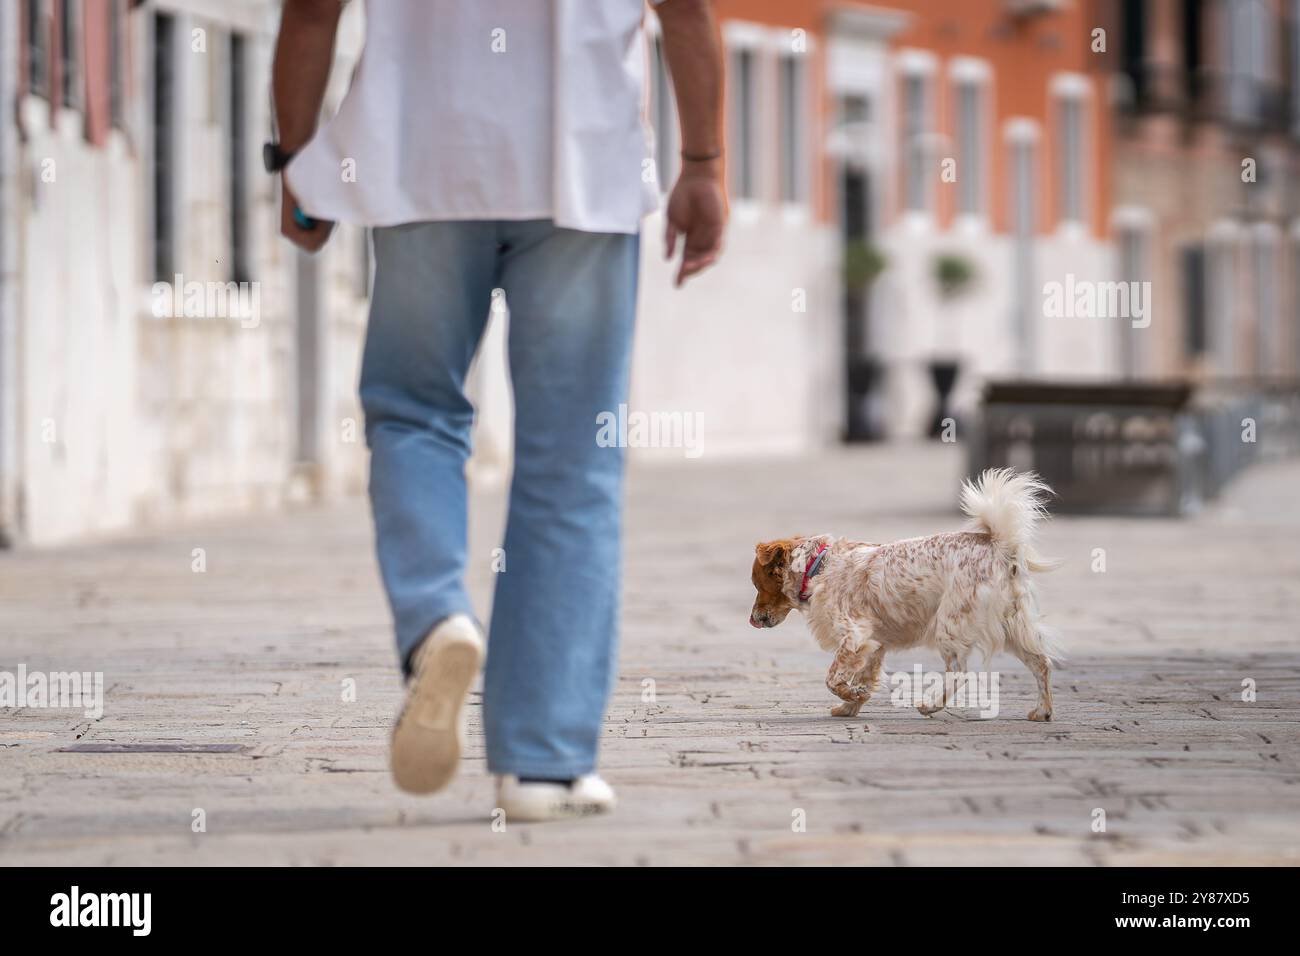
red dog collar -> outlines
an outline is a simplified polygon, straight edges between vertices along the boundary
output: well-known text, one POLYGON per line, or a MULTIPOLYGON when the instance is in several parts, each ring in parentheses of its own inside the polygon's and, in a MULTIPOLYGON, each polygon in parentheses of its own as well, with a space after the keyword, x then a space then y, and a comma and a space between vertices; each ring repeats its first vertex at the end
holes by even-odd
POLYGON ((813 577, 820 571, 828 546, 826 543, 822 543, 816 553, 810 557, 804 572, 798 597, 801 603, 808 601, 811 596, 808 590, 809 579, 813 577))

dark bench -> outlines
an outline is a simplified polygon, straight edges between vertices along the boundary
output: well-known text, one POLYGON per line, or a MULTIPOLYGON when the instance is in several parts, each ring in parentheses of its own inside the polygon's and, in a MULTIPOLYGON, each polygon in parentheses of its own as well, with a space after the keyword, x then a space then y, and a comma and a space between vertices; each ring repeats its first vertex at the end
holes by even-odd
POLYGON ((1203 421, 1191 404, 1193 388, 1181 383, 1052 384, 1024 381, 988 382, 970 446, 970 466, 973 474, 993 466, 1037 471, 1058 493, 1051 510, 1069 513, 1141 515, 1177 515, 1195 511, 1215 489, 1209 487, 1208 446, 1203 421))

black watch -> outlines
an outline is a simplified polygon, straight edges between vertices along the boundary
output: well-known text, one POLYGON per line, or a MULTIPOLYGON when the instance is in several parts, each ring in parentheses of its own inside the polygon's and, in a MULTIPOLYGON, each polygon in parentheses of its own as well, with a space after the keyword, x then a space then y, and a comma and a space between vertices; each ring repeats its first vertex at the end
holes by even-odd
POLYGON ((280 172, 292 159, 296 153, 283 151, 278 142, 266 142, 263 147, 263 160, 266 170, 271 173, 280 172))

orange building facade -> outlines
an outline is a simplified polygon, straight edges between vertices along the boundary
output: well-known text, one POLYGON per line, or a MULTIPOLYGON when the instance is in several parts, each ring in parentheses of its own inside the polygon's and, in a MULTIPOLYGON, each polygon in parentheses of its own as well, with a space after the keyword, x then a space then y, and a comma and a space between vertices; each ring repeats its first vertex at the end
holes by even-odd
MULTIPOLYGON (((728 60, 728 156, 735 247, 762 249, 769 262, 797 255, 798 237, 787 254, 771 238, 802 228, 809 245, 832 250, 833 272, 808 281, 823 291, 818 306, 835 314, 820 325, 835 342, 837 370, 815 374, 836 379, 842 433, 852 438, 920 435, 938 428, 941 392, 952 390, 954 417, 972 408, 982 381, 993 375, 1095 378, 1115 374, 1120 323, 1044 316, 1044 287, 1053 281, 1102 283, 1112 276, 1115 259, 1110 241, 1112 120, 1106 97, 1106 76, 1097 68, 1092 21, 1084 4, 1004 0, 856 3, 718 0, 728 60)), ((661 138, 660 173, 671 179, 675 146, 660 63, 654 119, 661 138)))
MULTIPOLYGON (((728 156, 737 260, 719 270, 751 288, 778 261, 797 261, 804 246, 829 250, 846 268, 829 277, 807 262, 808 287, 820 289, 819 308, 838 313, 817 325, 842 354, 810 374, 834 380, 848 437, 885 437, 938 431, 938 412, 969 413, 990 376, 1070 380, 1294 376, 1300 367, 1300 220, 1296 213, 1300 62, 1295 4, 1281 0, 888 0, 878 3, 717 0, 728 57, 728 156), (950 388, 953 402, 941 408, 938 395, 950 388)), ((661 173, 672 179, 675 146, 661 63, 656 84, 661 173)), ((756 298, 745 302, 748 314, 765 311, 756 298)), ((776 284, 763 294, 781 302, 776 284)))

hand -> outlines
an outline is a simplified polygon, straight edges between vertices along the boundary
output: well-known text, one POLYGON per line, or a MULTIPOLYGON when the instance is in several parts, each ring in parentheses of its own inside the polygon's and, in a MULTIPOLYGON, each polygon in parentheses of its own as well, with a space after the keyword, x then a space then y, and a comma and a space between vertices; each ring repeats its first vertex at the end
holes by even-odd
POLYGON ((281 175, 282 198, 281 213, 281 234, 297 246, 310 253, 318 251, 328 240, 334 224, 328 221, 317 220, 314 229, 304 229, 295 222, 293 212, 297 202, 283 175, 281 175))
POLYGON ((669 198, 666 212, 665 257, 671 260, 676 249, 678 234, 684 237, 682 260, 675 281, 675 287, 681 287, 685 280, 701 272, 713 264, 719 256, 728 213, 726 194, 721 181, 722 163, 719 159, 706 162, 685 162, 669 198))

